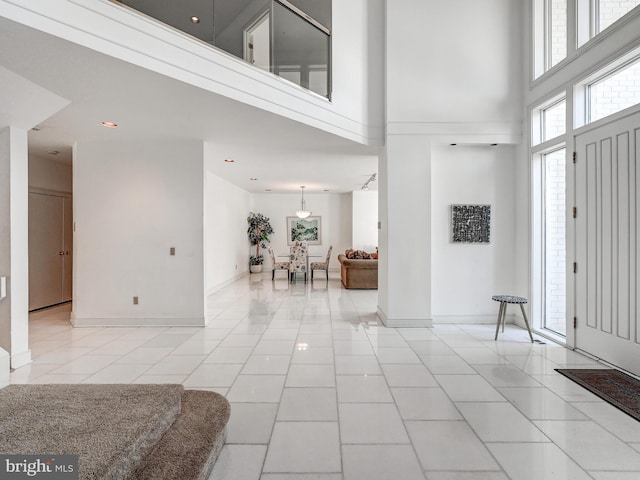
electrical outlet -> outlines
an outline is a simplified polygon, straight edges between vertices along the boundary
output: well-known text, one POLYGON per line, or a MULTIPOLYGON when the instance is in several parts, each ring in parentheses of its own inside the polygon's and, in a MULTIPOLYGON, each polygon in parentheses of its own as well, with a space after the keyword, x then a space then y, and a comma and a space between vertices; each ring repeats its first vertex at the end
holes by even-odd
POLYGON ((139 303, 139 298, 138 296, 134 296, 133 299, 133 303, 134 305, 138 305, 139 303))

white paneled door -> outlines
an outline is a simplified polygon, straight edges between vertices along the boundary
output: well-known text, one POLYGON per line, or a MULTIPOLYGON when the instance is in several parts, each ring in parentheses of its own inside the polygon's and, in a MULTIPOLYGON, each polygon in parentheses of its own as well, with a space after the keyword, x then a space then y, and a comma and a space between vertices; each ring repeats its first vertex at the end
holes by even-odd
POLYGON ((590 130, 575 137, 576 162, 575 166, 576 226, 576 279, 576 348, 577 348, 640 376, 640 325, 638 309, 640 261, 639 252, 640 173, 637 166, 640 159, 640 112, 590 130))
POLYGON ((35 193, 29 193, 29 310, 35 309, 57 304, 71 300, 72 258, 72 202, 71 198, 56 195, 35 193))

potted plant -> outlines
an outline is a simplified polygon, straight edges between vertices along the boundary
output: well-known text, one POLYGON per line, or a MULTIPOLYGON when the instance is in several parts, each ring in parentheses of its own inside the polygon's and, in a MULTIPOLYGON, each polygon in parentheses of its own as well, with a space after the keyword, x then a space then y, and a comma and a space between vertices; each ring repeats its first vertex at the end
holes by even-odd
POLYGON ((273 229, 270 223, 270 219, 261 214, 251 212, 247 218, 248 226, 247 234, 251 245, 256 247, 255 255, 250 255, 250 271, 253 273, 258 273, 262 271, 262 266, 264 259, 263 255, 260 254, 260 248, 266 248, 269 241, 269 236, 273 233, 273 229))

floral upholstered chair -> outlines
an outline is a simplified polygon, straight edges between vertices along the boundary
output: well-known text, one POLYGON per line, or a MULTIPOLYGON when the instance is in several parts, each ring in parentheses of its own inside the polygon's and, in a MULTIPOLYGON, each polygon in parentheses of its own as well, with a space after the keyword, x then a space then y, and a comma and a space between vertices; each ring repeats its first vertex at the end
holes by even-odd
POLYGON ((324 270, 326 273, 326 278, 328 282, 328 273, 329 263, 332 251, 332 246, 330 246, 328 250, 326 258, 324 262, 313 262, 310 264, 311 276, 312 281, 313 280, 314 270, 324 270))
POLYGON ((290 266, 290 262, 286 261, 281 262, 277 262, 273 251, 271 247, 269 247, 268 252, 270 256, 272 267, 272 280, 274 280, 276 270, 287 271, 288 273, 290 266))
POLYGON ((290 281, 293 281, 295 274, 299 272, 304 273, 304 279, 306 283, 307 277, 307 267, 308 253, 306 245, 302 244, 296 244, 290 248, 290 264, 289 268, 290 276, 290 281))

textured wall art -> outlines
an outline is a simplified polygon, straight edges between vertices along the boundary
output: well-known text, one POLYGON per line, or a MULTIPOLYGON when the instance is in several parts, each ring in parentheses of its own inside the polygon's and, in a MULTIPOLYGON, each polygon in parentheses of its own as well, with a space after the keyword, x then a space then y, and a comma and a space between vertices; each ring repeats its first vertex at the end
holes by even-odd
POLYGON ((452 226, 453 234, 452 241, 455 243, 490 243, 490 229, 491 209, 490 205, 455 205, 452 206, 452 226))

